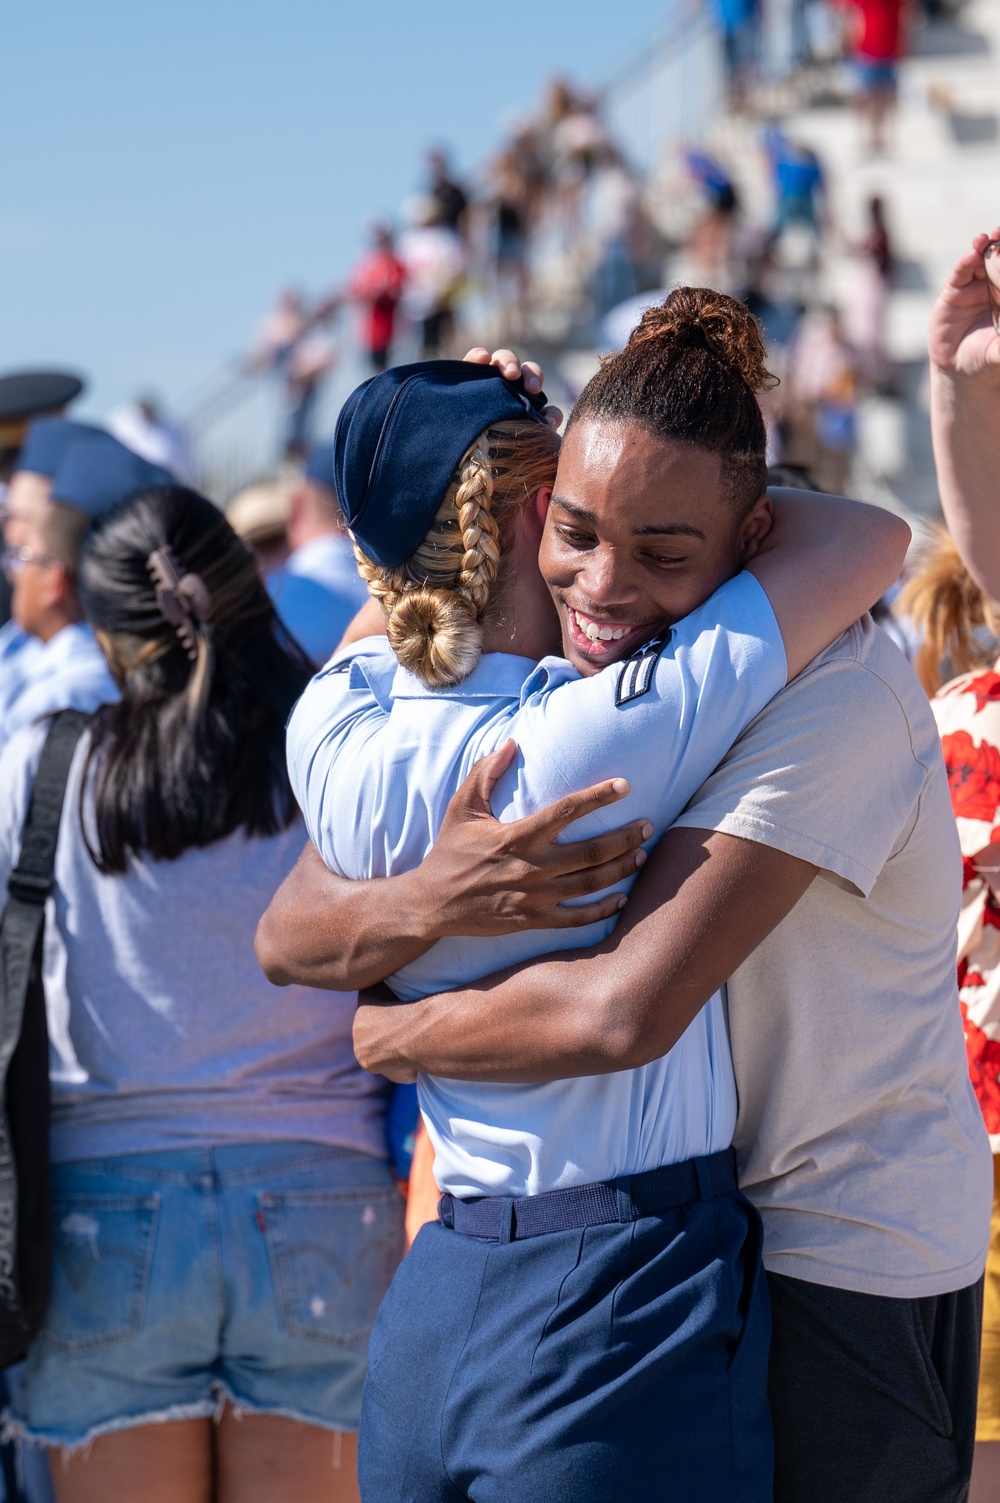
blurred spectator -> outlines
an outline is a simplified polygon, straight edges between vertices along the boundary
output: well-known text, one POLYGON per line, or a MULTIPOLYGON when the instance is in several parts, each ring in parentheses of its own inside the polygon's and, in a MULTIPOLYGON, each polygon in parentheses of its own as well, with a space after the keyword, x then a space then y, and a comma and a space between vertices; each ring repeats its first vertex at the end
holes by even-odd
POLYGON ((856 79, 858 108, 868 127, 868 146, 873 153, 884 151, 886 123, 895 103, 897 90, 897 64, 903 50, 903 0, 845 0, 853 14, 850 42, 850 54, 856 79))
POLYGON ((286 533, 289 555, 284 564, 269 575, 267 588, 285 625, 315 664, 321 665, 333 654, 351 620, 368 598, 367 588, 357 571, 352 544, 337 501, 333 473, 333 444, 319 446, 310 456, 303 477, 290 490, 286 533))
POLYGON ((289 358, 297 342, 304 336, 308 323, 303 298, 297 290, 289 288, 280 293, 277 305, 261 322, 255 332, 253 348, 249 360, 251 367, 257 369, 270 366, 278 367, 289 358))
POLYGON ((33 423, 10 486, 10 510, 4 525, 3 567, 12 584, 12 620, 34 643, 26 664, 4 693, 3 715, 0 721, 0 747, 4 747, 17 732, 58 710, 75 707, 88 713, 117 698, 118 688, 90 627, 85 621, 78 580, 83 541, 91 524, 135 491, 170 483, 170 474, 133 454, 110 435, 92 427, 58 418, 33 423))
POLYGON ((399 238, 398 254, 406 273, 401 299, 402 310, 420 330, 422 358, 437 358, 449 344, 454 322, 454 309, 461 293, 466 257, 462 243, 454 228, 441 221, 436 201, 432 198, 419 199, 411 206, 412 224, 399 238))
POLYGON ((593 168, 588 197, 588 222, 595 244, 594 288, 597 316, 601 316, 637 292, 633 243, 633 235, 640 212, 640 202, 638 186, 617 151, 609 146, 603 146, 593 168))
POLYGON ((170 471, 175 478, 183 484, 194 487, 198 482, 197 470, 186 436, 182 429, 166 420, 152 396, 141 396, 134 401, 115 408, 106 419, 107 429, 128 448, 145 459, 170 471))
POLYGON ((429 194, 436 208, 436 221, 460 236, 464 236, 468 197, 462 186, 451 178, 448 158, 441 149, 430 151, 427 157, 429 185, 429 194))
POLYGON ((377 221, 371 231, 371 244, 352 271, 348 295, 363 307, 360 332, 363 349, 374 370, 381 371, 387 367, 394 330, 396 313, 406 277, 405 269, 395 252, 392 228, 386 221, 377 221))
POLYGON ((689 149, 684 154, 684 163, 688 175, 701 191, 705 204, 703 213, 696 221, 689 236, 688 249, 700 280, 709 286, 724 287, 728 279, 727 272, 739 208, 738 194, 728 173, 716 158, 703 151, 689 149))
POLYGON ((738 111, 744 109, 748 90, 752 82, 759 51, 759 31, 758 0, 714 0, 714 9, 722 35, 726 68, 729 108, 738 111))
POLYGON ((331 337, 314 323, 294 347, 285 369, 285 381, 288 409, 285 443, 285 458, 298 461, 304 458, 312 444, 312 425, 323 381, 335 365, 337 354, 336 347, 331 337))
POLYGON ((521 154, 512 146, 495 163, 492 173, 492 226, 491 245, 499 323, 499 335, 502 340, 514 337, 524 330, 526 322, 528 286, 528 245, 530 225, 532 186, 526 178, 521 154))
POLYGON ((303 459, 311 444, 311 424, 323 380, 335 363, 336 351, 332 340, 320 331, 318 325, 332 315, 337 305, 337 299, 328 300, 316 314, 309 315, 299 292, 287 290, 281 294, 277 308, 259 325, 248 364, 251 370, 270 369, 282 378, 285 388, 287 408, 284 448, 286 458, 303 459))
POLYGON ((793 225, 803 225, 818 242, 822 233, 825 203, 825 183, 821 164, 817 155, 810 147, 791 141, 777 125, 772 123, 765 128, 763 142, 770 165, 776 199, 772 235, 777 238, 793 225))
POLYGON ((583 185, 609 141, 607 133, 597 114, 595 101, 578 94, 562 80, 555 80, 550 89, 547 112, 549 125, 548 149, 552 204, 559 227, 564 235, 574 237, 580 228, 583 185))
POLYGON ((239 491, 226 505, 226 517, 233 529, 256 553, 262 573, 266 578, 285 564, 289 551, 287 531, 292 497, 297 485, 297 476, 292 472, 279 477, 258 481, 239 491))
POLYGON ((867 232, 864 239, 856 249, 859 260, 859 272, 852 297, 845 307, 845 323, 847 335, 856 354, 859 373, 876 386, 884 385, 888 374, 888 363, 886 351, 886 317, 893 270, 893 254, 885 217, 884 200, 876 196, 869 199, 867 232))
POLYGON ((806 467, 814 474, 821 489, 843 494, 856 441, 856 421, 853 358, 843 336, 837 311, 831 307, 812 310, 805 316, 790 343, 781 416, 784 440, 782 462, 806 467))

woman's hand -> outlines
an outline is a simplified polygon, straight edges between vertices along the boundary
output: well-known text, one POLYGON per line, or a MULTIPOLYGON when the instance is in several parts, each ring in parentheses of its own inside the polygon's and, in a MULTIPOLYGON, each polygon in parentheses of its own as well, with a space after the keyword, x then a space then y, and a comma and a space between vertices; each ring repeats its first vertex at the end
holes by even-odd
MULTIPOLYGON (((475 347, 463 358, 466 362, 484 365, 495 365, 506 380, 514 381, 523 376, 525 390, 530 394, 536 394, 542 390, 544 375, 542 367, 534 361, 521 362, 514 352, 503 348, 491 354, 485 347, 475 347)), ((562 410, 550 404, 545 409, 544 415, 547 423, 556 430, 561 425, 563 418, 562 410)))
POLYGON ((575 842, 557 843, 556 836, 580 816, 612 804, 628 794, 629 786, 624 779, 612 779, 568 796, 536 814, 511 823, 501 823, 492 814, 489 801, 492 788, 515 756, 516 744, 509 742, 477 763, 451 801, 437 839, 418 871, 436 938, 459 935, 498 935, 526 929, 579 927, 613 916, 625 905, 625 895, 613 892, 589 903, 567 907, 559 906, 568 899, 589 896, 633 875, 646 859, 641 843, 653 836, 653 826, 641 819, 610 833, 575 842))
POLYGON ((1000 382, 1000 338, 993 326, 990 298, 983 252, 991 239, 1000 239, 1000 226, 990 235, 983 233, 974 238, 971 250, 961 257, 952 271, 932 311, 929 329, 929 353, 932 364, 947 374, 965 377, 989 377, 995 383, 1000 382))
MULTIPOLYGON (((998 513, 997 473, 1000 466, 1000 338, 993 326, 983 252, 991 237, 980 233, 954 267, 934 307, 929 328, 930 382, 930 415, 939 496, 947 525, 970 574, 993 601, 1000 599, 1000 530, 997 525, 998 513)), ((1000 227, 992 235, 1000 238, 1000 227)))

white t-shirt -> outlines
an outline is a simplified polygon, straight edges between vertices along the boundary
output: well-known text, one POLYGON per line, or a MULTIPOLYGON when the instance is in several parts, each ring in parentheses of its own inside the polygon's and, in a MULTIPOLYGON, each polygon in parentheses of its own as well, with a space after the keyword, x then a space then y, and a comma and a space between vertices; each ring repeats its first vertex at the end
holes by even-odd
POLYGON ((763 1213, 767 1268, 804 1280, 882 1296, 917 1297, 963 1288, 981 1275, 987 1251, 992 1187, 990 1148, 968 1074, 956 985, 956 931, 961 895, 961 858, 938 735, 929 705, 908 663, 886 636, 865 617, 788 686, 751 725, 676 823, 746 838, 818 865, 819 873, 795 908, 736 972, 728 984, 730 1027, 739 1098, 736 1138, 742 1188, 763 1213))
MULTIPOLYGON (((500 820, 513 820, 607 776, 628 777, 632 790, 624 801, 573 824, 566 837, 575 840, 645 815, 661 835, 749 721, 786 681, 787 666, 780 632, 766 595, 751 574, 729 580, 708 602, 672 628, 666 647, 647 647, 627 662, 583 680, 563 659, 530 660, 497 653, 486 655, 462 685, 434 691, 397 666, 384 638, 373 639, 342 652, 311 684, 291 716, 288 739, 289 773, 311 836, 329 867, 351 878, 382 876, 416 867, 438 833, 449 800, 476 761, 512 737, 521 749, 515 765, 498 783, 491 803, 500 820)), ((420 1077, 420 1103, 435 1150, 437 1183, 456 1195, 533 1193, 634 1173, 719 1150, 731 1143, 736 1104, 722 998, 713 998, 669 1054, 639 1070, 539 1085, 499 1085, 420 1077)), ((578 930, 537 930, 493 938, 446 938, 390 979, 396 993, 407 1000, 461 984, 535 955, 602 940, 614 926, 610 920, 578 930)))

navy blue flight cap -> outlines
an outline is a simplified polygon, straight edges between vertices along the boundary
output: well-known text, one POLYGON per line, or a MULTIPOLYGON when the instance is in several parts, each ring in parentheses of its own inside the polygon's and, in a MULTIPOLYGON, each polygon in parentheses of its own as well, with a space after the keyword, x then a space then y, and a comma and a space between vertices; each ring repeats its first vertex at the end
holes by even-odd
POLYGON ((315 446, 309 454, 305 467, 305 474, 308 479, 323 486, 336 494, 336 484, 334 471, 335 455, 335 447, 332 442, 315 446))
POLYGON ((75 508, 93 518, 99 516, 138 491, 161 485, 176 485, 176 480, 168 471, 141 458, 108 434, 99 432, 81 440, 69 448, 58 468, 52 490, 52 500, 75 508))
POLYGON ((0 447, 16 447, 22 441, 25 423, 39 415, 59 412, 83 390, 84 382, 78 376, 64 372, 40 371, 25 371, 12 373, 0 378, 0 447))
POLYGON ((38 418, 30 424, 18 458, 16 470, 34 472, 53 479, 69 449, 81 441, 102 435, 105 431, 94 426, 59 417, 38 418))
POLYGON ((449 359, 398 366, 370 378, 351 393, 339 416, 335 436, 335 488, 342 511, 364 555, 381 566, 396 567, 411 556, 429 530, 461 458, 478 435, 497 422, 528 417, 544 423, 545 395, 526 395, 521 381, 509 383, 494 368, 449 359))

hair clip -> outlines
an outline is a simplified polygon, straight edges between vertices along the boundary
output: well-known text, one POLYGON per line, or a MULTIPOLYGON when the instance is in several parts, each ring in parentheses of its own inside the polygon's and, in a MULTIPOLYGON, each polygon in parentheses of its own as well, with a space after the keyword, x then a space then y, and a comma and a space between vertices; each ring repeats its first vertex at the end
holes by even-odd
POLYGON ((177 559, 168 545, 151 552, 147 559, 147 568, 154 582, 156 604, 162 616, 175 630, 190 659, 194 661, 197 657, 197 640, 193 622, 207 622, 211 609, 211 594, 202 577, 192 572, 181 574, 177 559))

